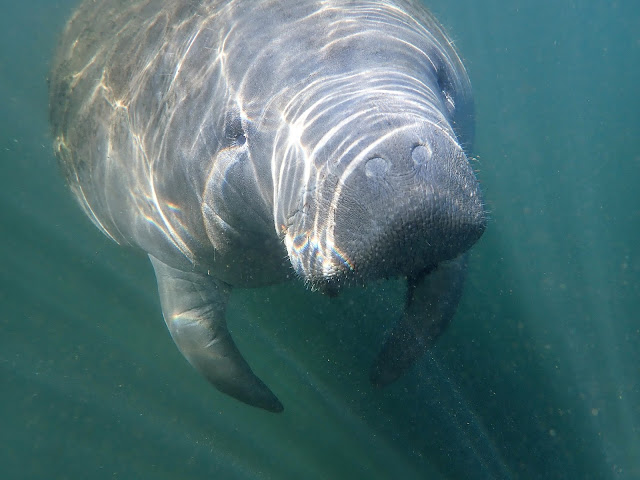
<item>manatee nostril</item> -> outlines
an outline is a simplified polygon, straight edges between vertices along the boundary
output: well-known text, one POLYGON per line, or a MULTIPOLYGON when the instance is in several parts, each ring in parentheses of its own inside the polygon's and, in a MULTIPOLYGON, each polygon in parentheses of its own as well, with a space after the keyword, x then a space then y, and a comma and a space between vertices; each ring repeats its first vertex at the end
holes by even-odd
POLYGON ((433 153, 431 147, 427 145, 416 145, 412 150, 411 156, 415 164, 419 166, 424 166, 431 158, 433 153))
POLYGON ((389 162, 385 159, 379 156, 375 156, 366 161, 365 168, 365 172, 368 178, 373 178, 382 177, 388 172, 389 168, 389 162))

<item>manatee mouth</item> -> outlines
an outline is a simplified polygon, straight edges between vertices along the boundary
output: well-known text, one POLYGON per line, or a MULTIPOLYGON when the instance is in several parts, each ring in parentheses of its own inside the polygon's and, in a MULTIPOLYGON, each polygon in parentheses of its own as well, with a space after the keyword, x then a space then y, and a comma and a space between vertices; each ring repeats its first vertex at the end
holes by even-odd
POLYGON ((294 236, 288 233, 285 238, 285 242, 293 268, 298 275, 310 289, 333 296, 337 295, 342 288, 352 285, 364 285, 366 278, 359 274, 359 270, 349 256, 341 250, 332 242, 323 241, 319 236, 305 232, 294 236))
MULTIPOLYGON (((344 287, 363 284, 382 279, 416 275, 432 269, 439 264, 457 257, 472 247, 482 235, 486 226, 486 214, 480 196, 470 189, 471 193, 448 186, 440 187, 411 178, 402 180, 402 187, 391 193, 381 194, 380 190, 360 188, 346 191, 325 215, 296 215, 286 233, 285 242, 293 268, 309 287, 325 293, 336 294, 344 287)), ((356 177, 356 185, 364 184, 356 177)))
POLYGON ((391 219, 382 229, 377 225, 369 229, 348 229, 342 234, 335 232, 333 241, 326 243, 321 240, 326 232, 316 235, 301 234, 287 237, 285 241, 294 270, 310 288, 332 296, 337 295, 344 287, 363 286, 373 281, 401 277, 412 277, 430 272, 441 263, 455 258, 469 249, 483 234, 485 227, 484 221, 471 222, 452 231, 446 224, 450 217, 445 221, 429 210, 418 206, 412 220, 407 220, 404 216, 391 219))

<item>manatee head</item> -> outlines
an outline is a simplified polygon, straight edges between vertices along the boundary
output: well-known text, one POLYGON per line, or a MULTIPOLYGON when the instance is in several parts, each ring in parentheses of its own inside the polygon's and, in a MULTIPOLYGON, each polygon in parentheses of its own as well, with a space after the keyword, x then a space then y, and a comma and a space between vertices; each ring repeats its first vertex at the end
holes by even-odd
MULTIPOLYGON (((251 225, 275 229, 295 271, 311 287, 331 293, 346 284, 402 275, 415 275, 463 253, 483 234, 486 218, 480 190, 465 150, 470 148, 473 135, 473 108, 469 81, 461 61, 436 22, 423 10, 407 5, 405 11, 383 4, 372 10, 364 4, 289 13, 298 19, 294 27, 286 23, 287 16, 265 17, 259 33, 249 31, 250 24, 240 19, 222 43, 226 84, 240 86, 230 93, 223 130, 229 130, 230 148, 222 151, 219 165, 228 165, 214 185, 230 185, 230 192, 209 203, 226 206, 225 227, 252 218, 251 225)), ((263 242, 253 235, 249 243, 263 242)))
POLYGON ((403 76, 368 73, 322 83, 306 108, 284 128, 276 147, 283 157, 282 168, 295 178, 276 186, 276 198, 282 202, 280 226, 291 262, 296 272, 313 287, 333 293, 344 284, 401 275, 414 275, 461 254, 476 242, 485 229, 485 214, 479 186, 469 161, 443 110, 444 98, 439 98, 423 84, 403 76))

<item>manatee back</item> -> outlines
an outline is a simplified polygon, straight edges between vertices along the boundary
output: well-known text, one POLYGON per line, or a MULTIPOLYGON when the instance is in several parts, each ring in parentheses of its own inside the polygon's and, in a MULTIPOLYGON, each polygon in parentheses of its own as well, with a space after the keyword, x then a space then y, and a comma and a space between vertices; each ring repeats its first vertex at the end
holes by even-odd
MULTIPOLYGON (((54 149, 67 182, 88 216, 107 235, 119 243, 138 245, 160 257, 174 257, 177 248, 187 260, 193 260, 206 237, 203 229, 200 208, 184 208, 198 205, 198 187, 189 183, 178 159, 173 159, 173 167, 158 163, 169 150, 179 150, 170 142, 179 142, 178 133, 189 130, 188 126, 182 126, 172 135, 169 131, 173 107, 188 90, 176 71, 176 58, 195 30, 200 5, 188 0, 140 0, 136 1, 112 0, 99 2, 87 1, 80 6, 66 26, 54 60, 49 80, 50 120, 54 137, 54 149), (183 182, 181 187, 167 188, 166 182, 183 182), (179 191, 180 203, 168 194, 179 191), (184 225, 184 232, 175 225, 184 225)), ((220 2, 208 2, 207 9, 215 9, 220 2)))

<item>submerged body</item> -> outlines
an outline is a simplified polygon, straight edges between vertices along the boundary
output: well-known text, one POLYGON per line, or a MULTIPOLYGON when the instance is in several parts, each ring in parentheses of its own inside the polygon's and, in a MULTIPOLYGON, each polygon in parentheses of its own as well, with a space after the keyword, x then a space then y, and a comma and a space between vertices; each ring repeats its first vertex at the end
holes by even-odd
POLYGON ((449 40, 428 12, 410 1, 262 1, 112 1, 83 3, 67 26, 51 73, 50 113, 55 139, 55 150, 73 192, 92 221, 115 242, 137 246, 148 252, 156 272, 164 317, 178 348, 217 388, 249 404, 273 411, 283 410, 279 401, 249 368, 232 341, 225 323, 225 304, 233 287, 254 287, 288 280, 292 269, 313 288, 333 294, 344 285, 397 276, 408 277, 407 310, 387 340, 370 373, 375 384, 392 382, 430 345, 452 318, 462 290, 466 262, 464 253, 481 236, 486 222, 479 188, 465 151, 472 143, 473 111, 469 79, 449 40))

